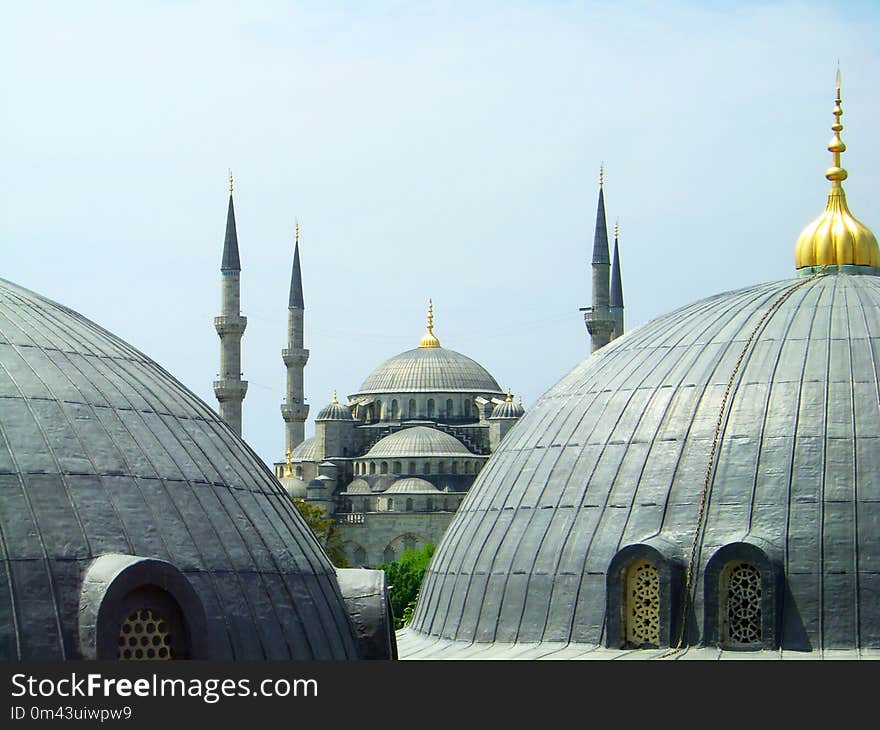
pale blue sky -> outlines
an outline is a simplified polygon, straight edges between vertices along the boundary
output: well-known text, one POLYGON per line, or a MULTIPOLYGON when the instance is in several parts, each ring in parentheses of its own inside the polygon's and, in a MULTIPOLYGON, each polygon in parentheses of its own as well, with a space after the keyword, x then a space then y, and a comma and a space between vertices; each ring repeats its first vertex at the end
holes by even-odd
POLYGON ((313 418, 335 389, 352 394, 375 365, 415 345, 423 332, 427 298, 433 297, 440 342, 477 360, 529 405, 590 351, 579 307, 589 304, 589 270, 600 160, 605 162, 608 221, 619 218, 628 326, 713 293, 793 275, 793 240, 824 205, 835 64, 843 66, 847 188, 852 213, 880 232, 880 6, 875 3, 825 3, 299 2, 84 2, 5 2, 0 32, 3 164, 0 275, 76 309, 149 354, 211 405, 220 351, 211 320, 219 311, 219 270, 227 197, 226 169, 232 167, 242 265, 242 309, 250 321, 243 342, 245 440, 268 462, 283 456, 283 363, 294 218, 300 219, 309 359, 305 387, 313 418))

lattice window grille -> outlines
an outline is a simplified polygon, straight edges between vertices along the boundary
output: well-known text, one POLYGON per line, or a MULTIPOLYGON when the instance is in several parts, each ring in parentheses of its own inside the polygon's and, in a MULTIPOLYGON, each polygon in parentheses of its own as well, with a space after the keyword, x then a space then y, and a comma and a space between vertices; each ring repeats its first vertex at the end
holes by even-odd
POLYGON ((120 631, 118 643, 118 660, 168 660, 173 659, 173 646, 169 623, 162 615, 150 608, 142 608, 131 613, 122 624, 120 631))
POLYGON ((724 623, 724 638, 726 643, 737 645, 755 644, 762 642, 762 595, 760 571, 752 564, 743 562, 728 566, 724 608, 722 615, 724 623))
POLYGON ((626 622, 626 640, 629 645, 659 647, 660 605, 660 585, 659 572, 653 564, 645 559, 631 565, 627 571, 625 600, 626 622))

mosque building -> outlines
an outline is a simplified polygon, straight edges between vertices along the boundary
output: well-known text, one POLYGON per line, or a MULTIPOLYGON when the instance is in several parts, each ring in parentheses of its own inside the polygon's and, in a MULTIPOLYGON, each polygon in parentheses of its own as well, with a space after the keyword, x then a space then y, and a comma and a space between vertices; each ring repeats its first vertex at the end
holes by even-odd
MULTIPOLYGON (((524 409, 483 366, 462 353, 443 347, 434 332, 433 304, 429 301, 426 330, 417 347, 394 356, 376 368, 342 404, 334 391, 332 401, 317 413, 314 436, 305 439, 305 423, 310 409, 304 398, 304 370, 310 354, 304 346, 305 309, 297 223, 288 302, 287 347, 281 351, 286 373, 286 393, 280 409, 285 426, 285 459, 274 464, 275 473, 290 496, 310 502, 335 519, 350 565, 373 566, 394 561, 404 550, 439 541, 478 473, 513 425, 524 415, 524 409)), ((214 385, 221 415, 240 435, 242 402, 248 388, 240 373, 240 343, 247 321, 240 314, 239 288, 240 262, 230 177, 230 193, 222 261, 222 314, 214 322, 221 341, 221 377, 214 385)), ((604 173, 600 171, 600 186, 592 257, 593 305, 583 310, 594 351, 623 333, 623 300, 616 226, 613 265, 610 260, 604 197, 604 173)))
MULTIPOLYGON (((610 323, 586 312, 596 351, 553 386, 507 434, 460 505, 428 568, 412 623, 397 636, 402 658, 725 658, 746 650, 758 658, 880 657, 880 275, 880 253, 875 235, 849 212, 843 186, 840 79, 838 75, 826 209, 796 239, 794 277, 715 295, 666 314, 603 345, 610 323)), ((606 293, 594 283, 594 300, 604 301, 606 293)))

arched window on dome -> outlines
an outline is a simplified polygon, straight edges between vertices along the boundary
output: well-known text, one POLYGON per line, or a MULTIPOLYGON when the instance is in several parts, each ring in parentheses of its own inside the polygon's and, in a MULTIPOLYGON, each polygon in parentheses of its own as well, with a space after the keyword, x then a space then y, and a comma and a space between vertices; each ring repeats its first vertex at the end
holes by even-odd
POLYGON ((718 645, 726 649, 741 650, 774 649, 778 644, 781 570, 763 549, 752 543, 739 542, 722 546, 707 562, 705 570, 704 617, 704 643, 718 645))
POLYGON ((426 506, 426 510, 429 511, 433 511, 434 507, 433 500, 431 497, 427 498, 426 506))
POLYGON ((397 461, 396 461, 392 463, 392 473, 396 475, 402 474, 401 473, 402 469, 401 462, 397 461))
POLYGON ((659 647, 660 606, 660 585, 659 572, 654 564, 647 560, 635 560, 626 567, 624 579, 624 617, 625 645, 640 648, 659 647))
POLYGON ((295 471, 296 477, 301 478, 303 474, 303 471, 302 466, 296 466, 295 471))
POLYGON ((427 461, 424 464, 423 469, 423 473, 426 474, 431 474, 431 463, 427 461))
POLYGON ((381 474, 385 475, 388 474, 388 463, 384 461, 382 461, 380 466, 380 470, 381 474))
MULTIPOLYGON (((657 547, 646 544, 633 544, 620 549, 609 564, 606 574, 606 645, 611 648, 655 648, 670 646, 670 637, 675 636, 675 625, 679 618, 672 598, 679 596, 681 580, 681 569, 678 563, 667 558, 657 547)), ((672 546, 666 546, 670 553, 675 554, 672 546)))
POLYGON ((399 405, 397 399, 392 399, 391 404, 391 419, 396 421, 399 417, 399 405))
POLYGON ((411 474, 415 474, 417 470, 416 462, 412 461, 410 461, 408 467, 408 473, 411 474))
POLYGON ((446 400, 446 412, 445 414, 447 418, 454 418, 454 400, 450 398, 446 400))
POLYGON ((393 511, 394 507, 394 502, 393 498, 387 498, 386 503, 387 512, 388 511, 393 511))
POLYGON ((720 584, 721 593, 720 632, 721 644, 726 647, 747 647, 762 644, 762 631, 761 578, 760 571, 751 563, 743 561, 731 561, 722 570, 720 584))
POLYGON ((452 474, 458 474, 458 462, 454 461, 453 461, 451 466, 451 470, 452 474))
POLYGON ((369 464, 369 474, 374 475, 376 472, 376 465, 374 462, 369 464))
POLYGON ((464 417, 468 418, 472 417, 472 404, 470 399, 466 397, 464 404, 464 417))
POLYGON ((413 511, 413 499, 411 498, 407 498, 406 500, 405 507, 406 511, 413 511))
POLYGON ((435 403, 434 399, 428 399, 427 404, 427 418, 435 418, 435 403))
POLYGON ((408 417, 412 419, 417 418, 417 407, 416 400, 411 398, 408 404, 408 417))
POLYGON ((444 461, 440 461, 438 464, 438 474, 444 474, 446 465, 444 461))

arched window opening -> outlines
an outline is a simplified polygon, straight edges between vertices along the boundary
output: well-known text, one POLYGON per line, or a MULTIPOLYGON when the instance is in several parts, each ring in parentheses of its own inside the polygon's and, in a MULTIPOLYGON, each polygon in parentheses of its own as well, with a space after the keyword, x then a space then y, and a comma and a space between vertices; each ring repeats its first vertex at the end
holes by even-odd
POLYGON ((417 407, 415 399, 410 399, 408 406, 408 418, 417 418, 417 407))
POLYGON ((721 597, 720 633, 722 645, 734 647, 743 647, 762 643, 762 588, 760 571, 751 563, 743 561, 732 561, 725 566, 722 572, 720 584, 721 597))
POLYGON ((446 400, 446 417, 451 419, 454 415, 454 402, 451 398, 446 400))
POLYGON ((388 474, 388 463, 383 461, 381 464, 380 470, 382 475, 388 474))
POLYGON ((396 421, 399 417, 399 405, 397 399, 393 399, 391 403, 391 418, 396 421))
POLYGON ((397 461, 395 461, 392 465, 392 473, 397 475, 401 473, 401 462, 397 461))
POLYGON ((426 474, 431 474, 431 466, 430 462, 425 462, 423 469, 423 473, 426 474))
POLYGON ((427 417, 432 419, 435 415, 435 401, 432 399, 428 399, 427 404, 427 417))
POLYGON ((301 478, 303 474, 303 471, 302 466, 297 466, 295 470, 296 477, 301 478))
POLYGON ((626 568, 624 579, 624 598, 623 602, 624 616, 625 645, 639 648, 658 647, 660 640, 660 577, 658 569, 652 562, 643 559, 635 561, 626 568))
POLYGON ((438 474, 444 474, 445 472, 445 462, 441 461, 440 461, 438 465, 438 474))
POLYGON ((428 499, 427 497, 427 502, 426 507, 427 511, 433 511, 434 506, 433 503, 433 499, 429 497, 428 499))
POLYGON ((393 511, 394 505, 393 498, 387 498, 386 504, 387 506, 387 510, 389 511, 393 511))
POLYGON ((453 461, 451 466, 451 470, 452 474, 458 474, 458 462, 453 461))
POLYGON ((413 499, 411 498, 407 498, 406 500, 405 507, 406 511, 413 511, 413 499))
POLYGON ((408 535, 403 538, 404 550, 414 550, 416 545, 416 539, 412 535, 408 535))
POLYGON ((464 403, 464 416, 468 418, 472 417, 472 405, 470 399, 466 399, 464 403))
POLYGON ((409 462, 409 466, 408 473, 411 474, 415 474, 417 470, 416 463, 417 462, 409 462))
POLYGON ((395 556, 394 550, 389 546, 384 549, 383 555, 383 562, 387 564, 394 562, 395 556))
POLYGON ((358 547, 354 552, 354 561, 357 566, 361 566, 366 564, 366 553, 363 547, 358 547))
POLYGON ((370 463, 369 468, 369 473, 373 476, 376 472, 376 467, 375 463, 370 463))

